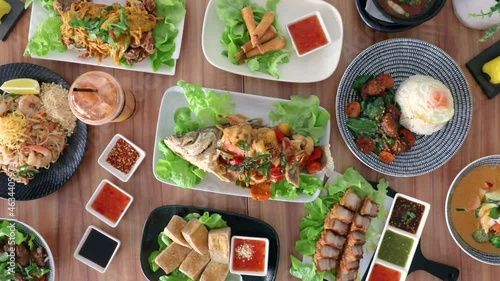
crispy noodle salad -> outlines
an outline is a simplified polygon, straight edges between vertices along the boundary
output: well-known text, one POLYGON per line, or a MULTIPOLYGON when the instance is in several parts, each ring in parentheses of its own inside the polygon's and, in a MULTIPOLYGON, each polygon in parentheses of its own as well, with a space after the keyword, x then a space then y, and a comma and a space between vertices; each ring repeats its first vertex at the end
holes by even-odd
POLYGON ((56 162, 67 145, 67 137, 71 135, 76 125, 76 117, 72 114, 67 101, 67 90, 60 85, 43 83, 41 87, 40 95, 0 95, 0 164, 1 172, 5 173, 17 182, 27 184, 38 173, 41 168, 49 168, 50 164, 56 162))

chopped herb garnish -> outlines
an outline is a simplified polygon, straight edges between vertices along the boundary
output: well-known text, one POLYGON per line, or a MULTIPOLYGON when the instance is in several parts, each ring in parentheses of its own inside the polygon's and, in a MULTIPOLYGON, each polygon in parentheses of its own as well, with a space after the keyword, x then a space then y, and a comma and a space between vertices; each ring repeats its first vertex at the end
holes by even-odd
POLYGON ((408 211, 402 216, 402 220, 407 224, 413 219, 416 218, 416 214, 413 212, 408 211))
POLYGON ((456 211, 461 212, 465 212, 468 210, 464 208, 456 208, 456 211))
POLYGON ((241 149, 245 151, 249 151, 250 149, 250 147, 248 143, 242 140, 238 141, 236 145, 241 149))

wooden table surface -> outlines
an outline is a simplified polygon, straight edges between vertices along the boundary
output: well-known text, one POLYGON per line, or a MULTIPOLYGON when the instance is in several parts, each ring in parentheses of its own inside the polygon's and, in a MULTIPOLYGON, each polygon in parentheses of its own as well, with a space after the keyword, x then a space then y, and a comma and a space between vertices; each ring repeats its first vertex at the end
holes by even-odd
MULTIPOLYGON (((466 62, 494 42, 479 43, 484 32, 470 30, 461 24, 454 15, 450 0, 438 16, 416 28, 404 32, 389 34, 374 31, 364 24, 357 12, 354 1, 338 0, 328 1, 338 9, 344 21, 344 43, 340 62, 334 74, 322 82, 307 84, 284 83, 248 78, 228 73, 214 67, 204 58, 201 47, 201 36, 204 13, 208 0, 194 0, 187 3, 187 16, 181 53, 175 76, 167 76, 34 59, 22 56, 28 37, 30 10, 26 13, 15 28, 6 42, 0 43, 0 64, 27 62, 43 65, 62 75, 68 81, 73 81, 79 74, 96 69, 109 72, 135 93, 137 99, 138 111, 132 119, 122 123, 95 127, 89 126, 88 145, 83 161, 77 172, 63 188, 47 197, 32 201, 16 201, 16 217, 37 229, 47 241, 55 258, 57 270, 57 280, 102 280, 144 280, 139 261, 139 255, 143 224, 151 211, 158 206, 178 204, 206 207, 244 214, 264 220, 275 228, 279 236, 281 246, 279 268, 277 280, 294 280, 289 273, 290 263, 290 254, 295 254, 294 245, 299 235, 299 220, 305 214, 304 205, 271 201, 257 202, 249 199, 195 191, 168 186, 157 181, 153 176, 152 159, 157 118, 160 102, 165 90, 174 85, 181 79, 207 87, 274 97, 287 98, 296 93, 319 95, 322 106, 332 113, 331 144, 337 171, 341 172, 354 165, 369 181, 385 177, 396 190, 431 203, 432 207, 421 241, 423 254, 429 259, 460 268, 460 280, 478 281, 498 279, 500 268, 477 262, 459 249, 447 230, 444 212, 444 203, 448 188, 457 173, 470 162, 484 156, 500 153, 500 98, 488 100, 465 66, 466 62), (387 38, 408 37, 427 41, 441 48, 454 58, 465 74, 472 92, 473 106, 473 116, 471 129, 463 145, 455 156, 443 166, 430 174, 409 178, 394 178, 377 173, 361 163, 349 150, 340 135, 335 118, 335 97, 338 84, 344 71, 356 55, 371 45, 387 38), (101 179, 109 179, 119 185, 134 196, 135 200, 117 228, 110 228, 85 210, 85 205, 101 179), (109 141, 117 133, 121 133, 146 151, 148 156, 129 182, 122 183, 97 164, 97 159, 109 141), (106 273, 101 274, 73 258, 73 253, 85 230, 90 225, 98 226, 122 241, 121 247, 106 273)), ((407 280, 439 280, 426 272, 418 271, 409 276, 407 280)), ((6 200, 0 200, 0 217, 8 217, 6 200)))

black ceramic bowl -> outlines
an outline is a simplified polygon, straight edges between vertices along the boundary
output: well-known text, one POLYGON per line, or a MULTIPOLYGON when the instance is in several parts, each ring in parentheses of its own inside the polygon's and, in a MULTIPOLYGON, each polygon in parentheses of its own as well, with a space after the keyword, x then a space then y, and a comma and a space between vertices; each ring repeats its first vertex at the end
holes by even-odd
MULTIPOLYGON (((446 3, 446 0, 428 0, 432 2, 431 6, 423 13, 417 16, 411 17, 405 18, 407 17, 397 17, 391 14, 384 9, 380 3, 387 0, 374 0, 373 2, 383 15, 391 19, 394 23, 401 24, 410 25, 417 24, 415 25, 421 24, 429 20, 435 16, 439 13, 446 3)), ((399 0, 390 0, 398 3, 399 3, 399 0)))
POLYGON ((393 23, 382 21, 378 19, 371 16, 365 9, 368 0, 355 0, 357 10, 361 18, 365 23, 367 25, 374 30, 389 33, 397 32, 401 32, 410 29, 419 25, 420 24, 403 24, 393 23))

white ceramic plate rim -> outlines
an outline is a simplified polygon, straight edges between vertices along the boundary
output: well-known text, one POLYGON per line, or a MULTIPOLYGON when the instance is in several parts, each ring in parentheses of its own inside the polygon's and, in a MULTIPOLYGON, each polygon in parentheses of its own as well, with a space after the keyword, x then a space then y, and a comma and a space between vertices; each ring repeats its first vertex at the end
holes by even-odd
MULTIPOLYGON (((284 82, 305 83, 318 82, 326 79, 332 75, 337 67, 339 62, 342 49, 343 39, 343 28, 342 17, 336 8, 325 1, 317 0, 281 0, 277 7, 277 17, 282 29, 282 33, 287 37, 286 24, 302 16, 311 12, 318 11, 322 16, 331 41, 330 45, 314 52, 304 57, 299 58, 294 50, 289 37, 287 49, 291 52, 290 62, 279 66, 280 78, 276 79, 272 76, 268 74, 251 72, 246 65, 234 65, 220 53, 225 49, 220 41, 224 28, 224 24, 218 17, 216 11, 216 7, 218 0, 211 0, 206 9, 203 25, 202 36, 202 46, 204 55, 208 62, 219 69, 244 76, 284 82)), ((265 7, 266 0, 251 0, 254 2, 265 7)))
MULTIPOLYGON (((97 58, 93 58, 83 59, 77 57, 81 53, 76 50, 68 50, 63 53, 56 51, 50 51, 46 56, 40 56, 33 54, 29 55, 33 58, 58 61, 70 62, 80 64, 91 65, 118 69, 144 72, 168 75, 175 75, 177 61, 180 55, 181 46, 185 20, 185 16, 176 26, 179 32, 175 40, 176 49, 172 58, 176 61, 174 67, 170 68, 163 66, 156 72, 152 69, 152 63, 148 57, 145 60, 130 67, 115 64, 113 58, 104 58, 100 64, 97 58)), ((28 39, 32 38, 35 34, 39 25, 50 16, 48 14, 36 0, 32 4, 32 9, 30 21, 28 39)), ((110 5, 114 3, 118 3, 122 5, 126 5, 126 0, 96 0, 95 3, 101 3, 110 5)))
MULTIPOLYGON (((485 264, 494 265, 498 266, 500 264, 496 263, 492 263, 484 260, 482 260, 468 252, 459 242, 453 233, 450 227, 451 223, 448 218, 450 214, 449 214, 447 206, 445 206, 445 213, 446 224, 451 237, 452 237, 454 241, 461 250, 469 256, 478 261, 485 264)), ((450 185, 445 201, 445 205, 449 202, 452 188, 457 182, 462 173, 470 167, 477 163, 488 159, 492 157, 493 156, 500 156, 498 155, 489 155, 475 160, 468 164, 456 175, 454 179, 450 185)))
MULTIPOLYGON (((166 90, 162 99, 158 116, 158 120, 155 139, 152 166, 155 178, 160 182, 174 186, 179 186, 172 182, 163 180, 158 175, 156 171, 156 165, 159 159, 164 157, 159 150, 159 141, 173 134, 173 116, 177 108, 181 107, 188 106, 187 102, 184 97, 184 93, 181 87, 177 86, 173 86, 166 90), (169 100, 170 94, 172 96, 169 100)), ((263 118, 265 122, 269 122, 268 115, 272 108, 272 103, 277 101, 282 102, 288 102, 289 100, 267 97, 235 92, 229 92, 235 105, 235 113, 239 113, 245 115, 250 118, 263 118)), ((249 190, 237 186, 233 183, 220 181, 215 175, 208 173, 206 177, 199 185, 190 189, 236 196, 251 197, 249 190)), ((287 199, 281 196, 275 199, 268 199, 272 200, 301 203, 306 203, 315 200, 319 195, 321 191, 319 190, 313 195, 300 194, 296 199, 287 199)), ((325 130, 325 135, 321 140, 320 145, 324 145, 329 144, 331 121, 329 120, 325 130)), ((205 88, 202 89, 207 90, 212 90, 218 93, 227 93, 227 91, 205 88)), ((324 178, 325 172, 315 174, 317 177, 324 178)))

